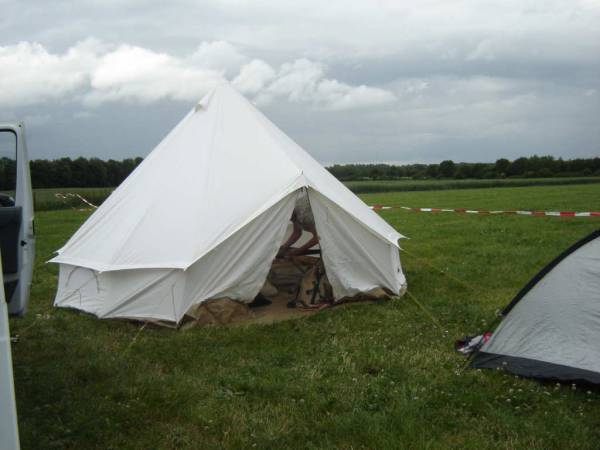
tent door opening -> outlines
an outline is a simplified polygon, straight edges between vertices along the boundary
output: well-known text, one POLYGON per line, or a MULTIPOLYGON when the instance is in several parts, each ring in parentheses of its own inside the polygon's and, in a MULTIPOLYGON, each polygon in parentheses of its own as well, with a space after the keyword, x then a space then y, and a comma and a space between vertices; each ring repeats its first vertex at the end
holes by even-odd
POLYGON ((306 189, 302 189, 298 194, 293 212, 288 223, 285 235, 275 259, 273 261, 268 275, 260 294, 270 301, 280 301, 283 297, 288 308, 301 307, 310 308, 333 302, 332 291, 328 281, 321 255, 321 248, 312 210, 306 189))

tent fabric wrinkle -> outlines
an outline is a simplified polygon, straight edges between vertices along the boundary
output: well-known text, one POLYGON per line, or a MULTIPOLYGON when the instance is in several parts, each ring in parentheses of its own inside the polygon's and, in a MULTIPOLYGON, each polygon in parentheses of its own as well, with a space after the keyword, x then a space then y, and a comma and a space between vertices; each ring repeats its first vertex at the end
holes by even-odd
POLYGON ((56 305, 81 309, 102 317, 120 317, 177 322, 193 307, 208 299, 227 298, 248 303, 260 291, 286 232, 298 193, 304 188, 308 191, 326 271, 332 282, 336 299, 380 287, 399 294, 406 281, 401 269, 397 242, 402 236, 366 205, 228 84, 221 84, 205 96, 173 129, 132 173, 81 226, 51 261, 60 265, 56 305))

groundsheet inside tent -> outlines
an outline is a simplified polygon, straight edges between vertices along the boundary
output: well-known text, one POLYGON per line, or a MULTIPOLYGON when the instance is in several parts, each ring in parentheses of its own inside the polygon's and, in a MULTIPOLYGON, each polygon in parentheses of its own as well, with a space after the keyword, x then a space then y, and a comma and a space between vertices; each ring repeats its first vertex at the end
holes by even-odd
POLYGON ((323 264, 336 301, 380 288, 398 296, 406 284, 401 268, 397 242, 402 236, 367 206, 232 88, 225 84, 217 88, 195 107, 81 227, 52 261, 60 264, 56 306, 77 308, 104 318, 116 317, 179 323, 191 308, 205 301, 225 298, 249 304, 262 288, 285 235, 297 199, 301 191, 307 192, 317 231, 323 264))

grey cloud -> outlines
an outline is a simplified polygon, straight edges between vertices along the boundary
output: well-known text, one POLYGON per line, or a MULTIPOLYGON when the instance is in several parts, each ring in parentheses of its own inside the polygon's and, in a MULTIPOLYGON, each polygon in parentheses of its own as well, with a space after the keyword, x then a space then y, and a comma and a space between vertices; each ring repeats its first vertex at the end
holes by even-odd
MULTIPOLYGON (((600 155, 600 133, 596 121, 600 111, 600 4, 594 0, 541 2, 532 0, 497 2, 430 0, 413 4, 389 0, 365 1, 244 2, 235 0, 198 2, 88 1, 75 2, 3 1, 0 22, 1 46, 16 45, 19 41, 38 42, 51 54, 60 55, 91 36, 110 50, 126 44, 166 55, 174 62, 192 61, 196 70, 212 70, 235 80, 244 65, 256 62, 237 83, 276 123, 323 162, 391 161, 488 160, 542 152, 566 157, 600 155), (304 102, 294 101, 297 90, 288 82, 284 94, 273 78, 281 75, 283 65, 306 59, 324 71, 312 89, 303 88, 304 102), (351 98, 357 106, 361 100, 346 94, 363 85, 389 95, 368 108, 340 109, 351 98), (229 47, 212 54, 207 47, 194 56, 203 42, 229 47), (327 97, 327 108, 320 102, 327 97)), ((200 72, 190 75, 198 87, 177 95, 163 83, 146 80, 127 87, 129 98, 145 90, 171 92, 145 105, 132 104, 120 84, 105 88, 103 101, 113 97, 112 103, 81 104, 88 88, 76 75, 77 70, 71 66, 45 83, 65 80, 41 103, 20 103, 10 107, 13 116, 32 118, 30 146, 35 155, 50 157, 81 154, 108 157, 144 155, 192 105, 195 98, 212 80, 200 83, 200 72)), ((37 88, 34 82, 27 94, 34 95, 37 88)))

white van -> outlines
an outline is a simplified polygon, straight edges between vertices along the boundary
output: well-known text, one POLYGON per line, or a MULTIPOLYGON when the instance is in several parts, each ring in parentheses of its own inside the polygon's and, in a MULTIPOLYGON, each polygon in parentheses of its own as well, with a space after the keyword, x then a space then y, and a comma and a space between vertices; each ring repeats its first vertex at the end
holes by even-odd
POLYGON ((8 310, 10 315, 20 315, 24 313, 27 306, 32 278, 35 250, 34 213, 31 181, 24 133, 24 127, 23 123, 9 124, 0 124, 0 247, 2 258, 3 277, 5 298, 8 303, 8 310))
POLYGON ((11 351, 11 343, 8 320, 8 314, 22 315, 27 307, 32 277, 35 252, 35 240, 32 189, 30 177, 29 166, 24 136, 24 127, 22 123, 12 124, 0 124, 0 247, 2 271, 0 277, 4 288, 0 290, 0 449, 19 450, 19 440, 13 378, 11 351))

